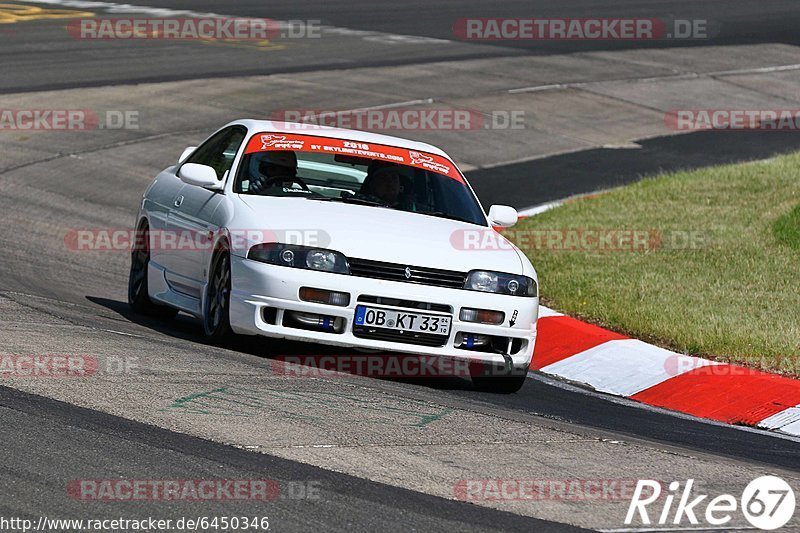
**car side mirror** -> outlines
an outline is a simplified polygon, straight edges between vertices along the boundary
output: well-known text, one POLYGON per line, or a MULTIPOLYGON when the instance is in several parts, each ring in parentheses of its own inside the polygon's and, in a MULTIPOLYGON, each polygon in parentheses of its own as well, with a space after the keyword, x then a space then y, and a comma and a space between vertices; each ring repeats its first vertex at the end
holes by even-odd
POLYGON ((210 166, 193 163, 187 163, 180 168, 179 177, 182 181, 188 184, 206 188, 213 190, 221 190, 223 186, 223 181, 218 179, 215 170, 210 166))
POLYGON ((185 148, 177 162, 179 164, 186 160, 188 157, 197 147, 193 146, 192 146, 185 148))
POLYGON ((494 205, 489 208, 488 218, 490 223, 495 226, 504 227, 510 227, 516 224, 518 220, 518 213, 513 207, 501 205, 494 205))

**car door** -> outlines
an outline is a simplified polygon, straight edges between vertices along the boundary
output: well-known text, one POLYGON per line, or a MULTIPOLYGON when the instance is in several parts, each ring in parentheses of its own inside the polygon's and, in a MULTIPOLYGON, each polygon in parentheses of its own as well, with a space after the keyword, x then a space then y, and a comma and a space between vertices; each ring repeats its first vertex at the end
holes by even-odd
MULTIPOLYGON (((219 229, 213 223, 212 217, 223 198, 223 192, 211 190, 194 185, 184 184, 179 190, 171 206, 167 223, 171 233, 175 234, 175 245, 170 263, 172 268, 167 277, 173 289, 196 298, 200 297, 209 250, 207 248, 209 234, 219 229)), ((248 131, 242 126, 233 126, 217 133, 197 149, 183 164, 192 163, 207 165, 214 169, 221 183, 226 179, 238 151, 248 131)))
POLYGON ((168 228, 167 221, 175 198, 184 184, 174 173, 177 166, 165 170, 160 173, 148 189, 143 200, 143 209, 147 216, 151 238, 150 259, 153 264, 168 271, 172 268, 170 250, 161 245, 162 239, 167 233, 168 228))

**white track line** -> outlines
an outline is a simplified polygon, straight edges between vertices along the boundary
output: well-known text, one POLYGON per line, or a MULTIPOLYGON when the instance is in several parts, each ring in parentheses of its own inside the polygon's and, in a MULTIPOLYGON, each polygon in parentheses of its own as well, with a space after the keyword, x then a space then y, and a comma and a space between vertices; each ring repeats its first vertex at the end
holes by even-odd
POLYGON ((555 201, 523 209, 518 212, 519 216, 534 216, 545 212, 555 208, 562 205, 563 201, 555 201))

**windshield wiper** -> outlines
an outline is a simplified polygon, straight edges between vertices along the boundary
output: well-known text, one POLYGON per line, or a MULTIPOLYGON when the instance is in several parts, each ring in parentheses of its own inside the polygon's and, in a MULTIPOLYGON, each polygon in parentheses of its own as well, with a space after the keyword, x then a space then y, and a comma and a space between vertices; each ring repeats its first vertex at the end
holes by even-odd
POLYGON ((420 211, 419 214, 427 215, 432 216, 449 219, 473 224, 477 223, 473 220, 471 220, 444 212, 438 211, 430 212, 426 212, 420 211))
POLYGON ((360 198, 353 196, 346 196, 339 199, 333 198, 333 200, 337 200, 341 201, 345 203, 350 203, 362 205, 375 206, 379 207, 392 208, 390 205, 381 202, 360 198))
POLYGON ((323 195, 315 193, 314 194, 313 196, 303 196, 301 197, 309 200, 324 201, 331 201, 335 200, 335 198, 327 197, 323 195))

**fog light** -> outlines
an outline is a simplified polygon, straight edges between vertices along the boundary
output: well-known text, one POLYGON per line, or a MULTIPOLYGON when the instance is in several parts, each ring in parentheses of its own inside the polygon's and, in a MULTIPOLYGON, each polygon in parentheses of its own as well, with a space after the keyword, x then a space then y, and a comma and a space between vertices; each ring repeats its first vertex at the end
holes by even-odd
POLYGON ((467 308, 462 308, 460 312, 460 320, 466 322, 490 324, 502 324, 504 320, 505 316, 504 312, 498 311, 486 310, 467 308))
POLYGON ((346 307, 349 303, 351 294, 347 293, 306 287, 302 287, 299 292, 299 298, 304 301, 340 306, 346 307))

